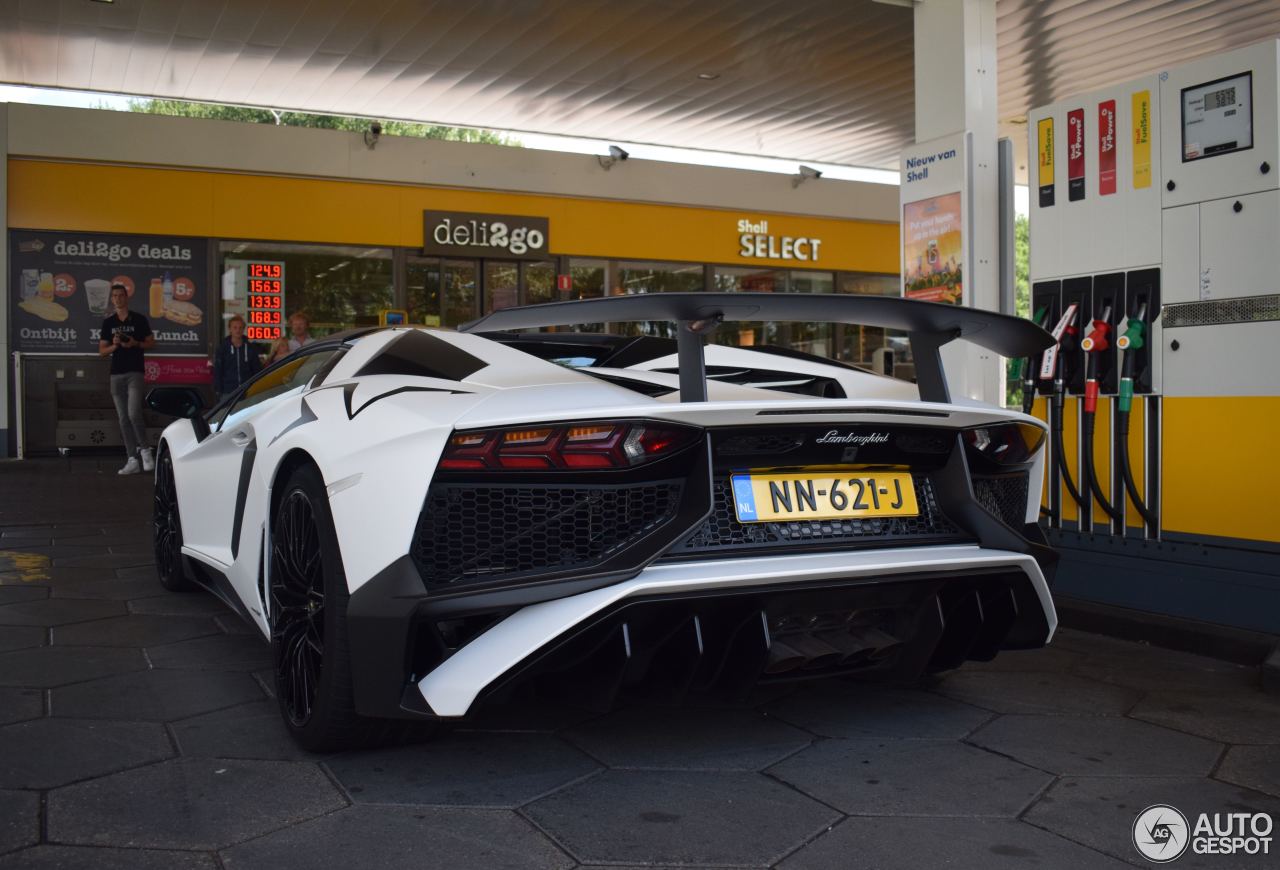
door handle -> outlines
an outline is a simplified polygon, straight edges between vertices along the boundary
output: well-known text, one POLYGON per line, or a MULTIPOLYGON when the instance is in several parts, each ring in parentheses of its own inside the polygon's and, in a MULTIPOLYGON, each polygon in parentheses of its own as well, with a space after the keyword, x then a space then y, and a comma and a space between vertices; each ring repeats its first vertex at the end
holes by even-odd
POLYGON ((253 438, 252 434, 244 431, 237 431, 230 436, 233 443, 238 446, 243 446, 249 443, 253 438))

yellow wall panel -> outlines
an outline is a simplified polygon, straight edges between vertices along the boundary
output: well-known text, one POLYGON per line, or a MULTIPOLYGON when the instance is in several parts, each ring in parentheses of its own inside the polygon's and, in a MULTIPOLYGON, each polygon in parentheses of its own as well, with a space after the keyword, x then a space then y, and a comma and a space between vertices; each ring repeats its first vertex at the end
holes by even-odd
MULTIPOLYGON (((1141 396, 1135 396, 1132 401, 1132 405, 1129 422, 1128 447, 1129 464, 1137 489, 1141 495, 1145 491, 1147 450, 1146 443, 1146 399, 1141 396)), ((1128 498, 1127 490, 1124 495, 1126 526, 1130 528, 1142 529, 1145 524, 1137 509, 1128 498)))
MULTIPOLYGON (((1120 502, 1112 495, 1111 476, 1111 401, 1106 398, 1098 398, 1093 441, 1093 470, 1101 491, 1114 506, 1120 502)), ((1105 532, 1110 522, 1110 517, 1097 499, 1090 496, 1092 507, 1091 514, 1095 529, 1105 532)))
POLYGON ((1165 397, 1162 402, 1162 526, 1165 531, 1280 543, 1280 521, 1274 505, 1280 486, 1280 396, 1261 397, 1165 397))
MULTIPOLYGON (((1031 415, 1048 424, 1049 400, 1039 396, 1034 399, 1031 411, 1031 415)), ((1051 470, 1050 463, 1046 461, 1045 466, 1041 505, 1048 510, 1050 506, 1050 489, 1052 482, 1050 475, 1051 470)), ((1051 445, 1046 445, 1046 450, 1052 450, 1051 445)))
POLYGON ((33 229, 168 234, 268 240, 418 247, 422 246, 424 209, 544 216, 550 219, 551 252, 570 255, 893 273, 899 270, 897 224, 893 224, 590 199, 427 187, 423 186, 140 167, 10 159, 8 225, 33 229), (768 235, 822 239, 818 260, 809 261, 740 257, 738 219, 768 220, 768 235))
MULTIPOLYGON (((1079 425, 1081 401, 1076 397, 1068 395, 1065 399, 1063 419, 1063 455, 1060 460, 1069 471, 1072 480, 1079 491, 1081 483, 1080 468, 1078 459, 1080 452, 1079 425)), ((1063 484, 1061 520, 1078 522, 1080 518, 1080 511, 1063 484)))

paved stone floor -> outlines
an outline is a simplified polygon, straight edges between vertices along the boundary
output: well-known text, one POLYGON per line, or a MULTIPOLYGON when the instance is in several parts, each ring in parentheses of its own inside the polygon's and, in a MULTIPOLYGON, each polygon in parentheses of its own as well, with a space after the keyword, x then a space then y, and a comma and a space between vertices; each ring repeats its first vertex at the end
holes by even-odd
MULTIPOLYGON (((963 668, 922 689, 867 688, 840 681, 772 692, 737 706, 631 707, 601 715, 561 708, 501 709, 429 742, 320 758, 295 749, 283 731, 271 696, 268 648, 210 596, 167 594, 154 579, 147 520, 150 480, 116 478, 112 459, 0 462, 0 870, 19 868, 557 868, 655 865, 805 868, 1002 867, 1075 868, 1145 866, 1128 839, 1136 812, 1154 803, 1171 804, 1186 813, 1264 811, 1280 819, 1280 699, 1258 692, 1255 670, 1065 629, 1050 649, 1003 655, 993 663, 963 668)), ((1187 855, 1176 866, 1216 868, 1278 866, 1280 858, 1187 855)))

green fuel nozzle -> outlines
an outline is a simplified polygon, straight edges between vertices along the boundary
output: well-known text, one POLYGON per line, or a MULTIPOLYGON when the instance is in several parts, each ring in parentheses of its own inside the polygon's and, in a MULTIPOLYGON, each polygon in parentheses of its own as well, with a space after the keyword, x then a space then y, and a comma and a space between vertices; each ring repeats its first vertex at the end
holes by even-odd
POLYGON ((1144 335, 1146 326, 1142 320, 1137 318, 1129 318, 1124 331, 1117 342, 1117 347, 1124 351, 1135 351, 1141 349, 1145 343, 1144 335))

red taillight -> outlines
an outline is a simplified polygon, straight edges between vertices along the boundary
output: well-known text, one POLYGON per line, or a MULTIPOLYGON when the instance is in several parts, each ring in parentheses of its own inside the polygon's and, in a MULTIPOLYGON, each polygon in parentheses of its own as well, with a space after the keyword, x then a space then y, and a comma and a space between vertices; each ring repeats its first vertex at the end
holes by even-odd
POLYGON ((588 423, 501 430, 472 431, 453 435, 446 446, 440 467, 447 470, 535 470, 628 468, 671 454, 693 442, 700 435, 696 429, 643 422, 629 423, 588 423))

